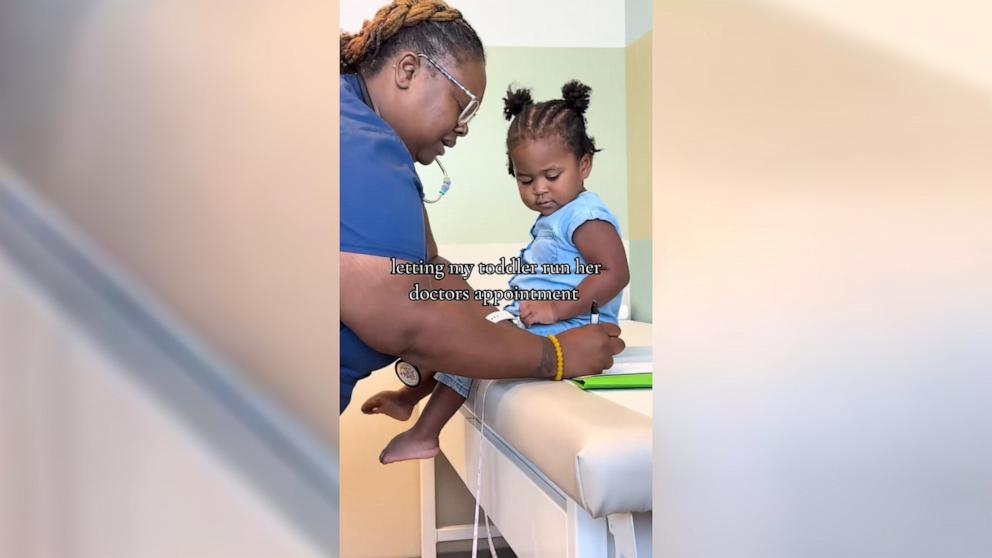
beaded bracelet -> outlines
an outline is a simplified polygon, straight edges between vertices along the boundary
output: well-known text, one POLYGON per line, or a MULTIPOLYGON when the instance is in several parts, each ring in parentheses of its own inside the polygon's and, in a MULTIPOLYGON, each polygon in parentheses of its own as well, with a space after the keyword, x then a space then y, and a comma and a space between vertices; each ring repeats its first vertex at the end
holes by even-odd
POLYGON ((556 381, 562 380, 563 372, 563 355, 560 343, 555 335, 548 335, 547 337, 550 339, 554 346, 556 354, 557 359, 557 363, 556 372, 554 379, 556 381))

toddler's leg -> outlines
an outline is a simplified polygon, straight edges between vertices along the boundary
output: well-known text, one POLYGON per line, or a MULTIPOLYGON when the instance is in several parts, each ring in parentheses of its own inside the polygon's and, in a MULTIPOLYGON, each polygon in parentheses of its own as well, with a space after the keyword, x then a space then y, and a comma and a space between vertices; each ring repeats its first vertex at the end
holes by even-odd
POLYGON ((438 385, 414 426, 409 430, 398 435, 390 441, 380 455, 380 460, 383 464, 412 459, 424 459, 434 457, 439 451, 439 435, 442 428, 457 411, 466 399, 471 383, 470 379, 443 375, 449 378, 456 378, 455 382, 446 381, 438 373, 438 385), (445 384, 456 383, 455 388, 445 384), (463 390, 464 395, 455 389, 463 390))
POLYGON ((400 421, 405 421, 409 419, 416 404, 425 397, 429 395, 436 385, 433 374, 427 373, 418 386, 413 387, 405 386, 397 390, 379 392, 368 399, 361 407, 361 411, 366 414, 384 414, 400 421))

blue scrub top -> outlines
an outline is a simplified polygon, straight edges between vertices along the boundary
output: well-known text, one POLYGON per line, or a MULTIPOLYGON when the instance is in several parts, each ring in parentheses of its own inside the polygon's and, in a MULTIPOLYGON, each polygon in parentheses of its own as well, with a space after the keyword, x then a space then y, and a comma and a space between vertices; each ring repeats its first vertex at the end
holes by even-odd
MULTIPOLYGON (((357 74, 345 74, 340 77, 340 203, 340 252, 364 254, 415 262, 426 258, 426 247, 422 199, 422 186, 414 168, 414 161, 397 133, 370 108, 371 103, 357 74)), ((344 411, 350 401, 353 388, 358 381, 394 361, 397 357, 377 352, 363 342, 342 322, 340 326, 340 412, 344 411)))

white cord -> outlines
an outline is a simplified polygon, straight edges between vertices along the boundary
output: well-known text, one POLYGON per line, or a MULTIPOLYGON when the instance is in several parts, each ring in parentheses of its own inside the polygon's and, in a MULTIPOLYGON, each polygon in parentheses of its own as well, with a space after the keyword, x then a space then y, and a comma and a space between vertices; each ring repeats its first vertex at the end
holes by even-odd
MULTIPOLYGON (((480 420, 480 427, 479 454, 477 466, 477 482, 475 494, 475 513, 473 523, 473 533, 472 558, 477 558, 478 528, 479 511, 481 507, 482 470, 483 458, 483 450, 485 443, 485 413, 486 409, 485 402, 488 392, 498 380, 491 380, 482 394, 481 404, 482 410, 480 420)), ((483 515, 486 527, 487 540, 492 558, 496 558, 497 556, 491 534, 488 513, 483 510, 483 515)), ((513 317, 513 323, 519 328, 525 328, 524 324, 520 321, 518 317, 513 317)))
MULTIPOLYGON (((483 393, 481 402, 482 410, 480 421, 480 431, 479 454, 477 466, 477 483, 475 495, 475 511, 473 523, 473 535, 472 558, 477 558, 478 544, 478 527, 479 511, 481 507, 480 499, 481 493, 482 479, 483 450, 485 442, 484 430, 485 428, 485 400, 490 387, 495 381, 494 379, 487 387, 483 393)), ((492 558, 497 557, 491 535, 488 513, 483 510, 483 514, 486 527, 486 533, 489 547, 492 558)))

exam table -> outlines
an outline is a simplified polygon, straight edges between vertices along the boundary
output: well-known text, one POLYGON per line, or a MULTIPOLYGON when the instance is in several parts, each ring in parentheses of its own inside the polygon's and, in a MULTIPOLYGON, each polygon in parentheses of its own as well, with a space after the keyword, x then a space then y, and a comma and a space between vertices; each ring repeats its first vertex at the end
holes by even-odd
MULTIPOLYGON (((651 400, 651 390, 582 391, 574 383, 533 380, 476 381, 468 400, 440 434, 441 451, 474 496, 480 446, 483 451, 481 504, 495 526, 494 533, 503 537, 517 556, 560 558, 651 557, 651 400), (484 403, 485 436, 479 436, 484 403)), ((472 538, 471 525, 439 528, 435 525, 434 460, 426 460, 421 463, 422 557, 434 558, 438 541, 472 538)), ((650 324, 622 320, 623 335, 629 352, 650 346, 650 324)), ((484 528, 480 530, 480 549, 486 548, 484 528)))

